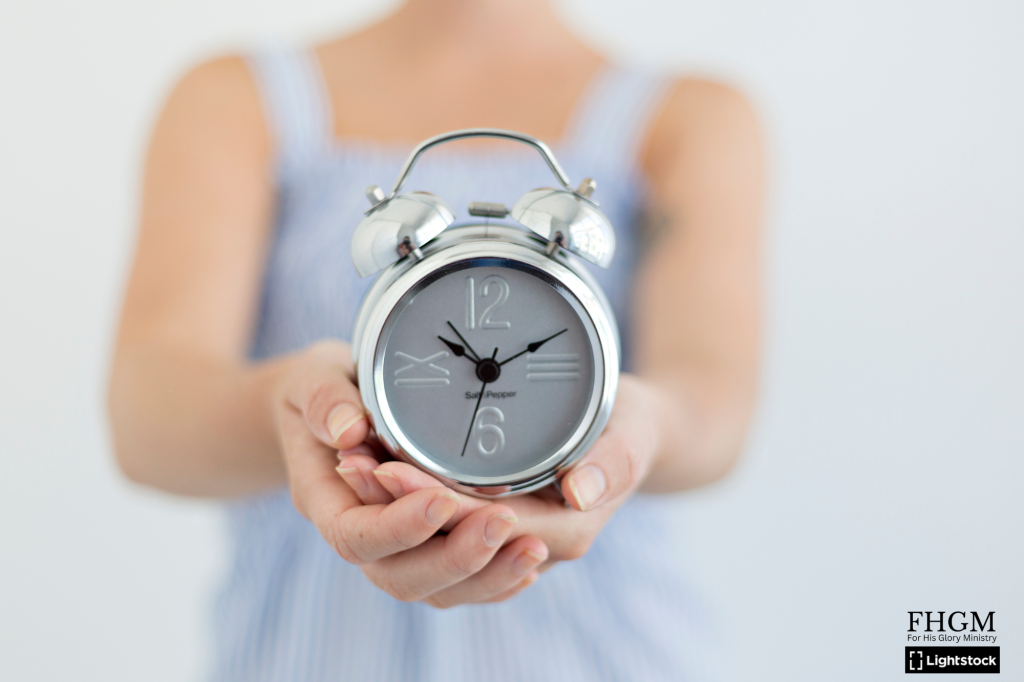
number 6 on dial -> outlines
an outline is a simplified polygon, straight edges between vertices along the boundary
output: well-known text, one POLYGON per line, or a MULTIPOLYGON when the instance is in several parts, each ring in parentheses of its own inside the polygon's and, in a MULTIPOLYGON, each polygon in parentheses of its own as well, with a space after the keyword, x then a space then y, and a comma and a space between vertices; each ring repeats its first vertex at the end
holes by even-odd
POLYGON ((483 420, 485 416, 489 414, 494 415, 497 422, 501 423, 505 421, 504 415, 499 408, 492 406, 487 406, 480 409, 477 418, 477 429, 480 433, 477 442, 477 447, 480 454, 486 456, 491 456, 499 453, 504 449, 505 443, 505 437, 504 433, 500 427, 493 423, 484 423, 483 420), (495 434, 496 440, 493 447, 489 448, 485 447, 484 442, 484 434, 488 432, 495 434))

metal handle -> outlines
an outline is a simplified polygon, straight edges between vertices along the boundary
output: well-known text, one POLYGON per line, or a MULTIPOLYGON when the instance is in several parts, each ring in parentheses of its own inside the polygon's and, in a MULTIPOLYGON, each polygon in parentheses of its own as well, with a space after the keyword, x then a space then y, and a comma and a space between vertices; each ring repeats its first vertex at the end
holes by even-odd
POLYGON ((574 191, 567 176, 558 163, 548 146, 535 138, 521 133, 500 129, 477 128, 448 132, 428 139, 421 143, 415 148, 406 161, 387 199, 392 198, 400 191, 413 167, 421 155, 430 148, 443 143, 455 140, 483 137, 511 140, 531 146, 539 152, 563 187, 570 191, 574 191))

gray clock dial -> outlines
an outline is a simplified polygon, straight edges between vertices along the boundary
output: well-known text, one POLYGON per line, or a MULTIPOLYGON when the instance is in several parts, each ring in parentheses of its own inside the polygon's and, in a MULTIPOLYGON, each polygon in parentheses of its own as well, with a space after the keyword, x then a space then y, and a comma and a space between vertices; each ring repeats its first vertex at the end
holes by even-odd
POLYGON ((589 425, 601 387, 600 349, 594 325, 578 300, 548 275, 531 266, 505 259, 477 258, 456 263, 437 272, 410 290, 393 310, 384 326, 376 351, 384 392, 382 407, 405 439, 423 455, 447 471, 470 477, 507 477, 529 470, 573 446, 589 425))

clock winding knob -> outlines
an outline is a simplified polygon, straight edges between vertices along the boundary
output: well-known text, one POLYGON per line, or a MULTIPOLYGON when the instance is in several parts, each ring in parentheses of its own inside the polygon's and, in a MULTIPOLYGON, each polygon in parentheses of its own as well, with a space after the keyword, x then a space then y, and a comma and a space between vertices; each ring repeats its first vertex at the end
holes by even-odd
POLYGON ((576 190, 576 193, 588 199, 592 196, 597 186, 597 182, 593 179, 588 177, 583 179, 576 190))
POLYGON ((371 185, 366 188, 365 193, 372 206, 376 206, 385 200, 386 196, 382 189, 376 185, 371 185))

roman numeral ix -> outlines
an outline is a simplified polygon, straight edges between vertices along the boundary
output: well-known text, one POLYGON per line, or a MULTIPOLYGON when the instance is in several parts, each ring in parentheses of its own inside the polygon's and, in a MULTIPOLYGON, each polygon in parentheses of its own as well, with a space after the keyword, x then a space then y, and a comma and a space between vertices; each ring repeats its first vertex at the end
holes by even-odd
POLYGON ((435 364, 434 361, 446 359, 450 353, 446 351, 441 351, 423 359, 420 359, 402 352, 396 352, 396 357, 411 363, 397 369, 394 373, 395 377, 395 385, 401 387, 421 387, 449 385, 449 371, 435 364))

